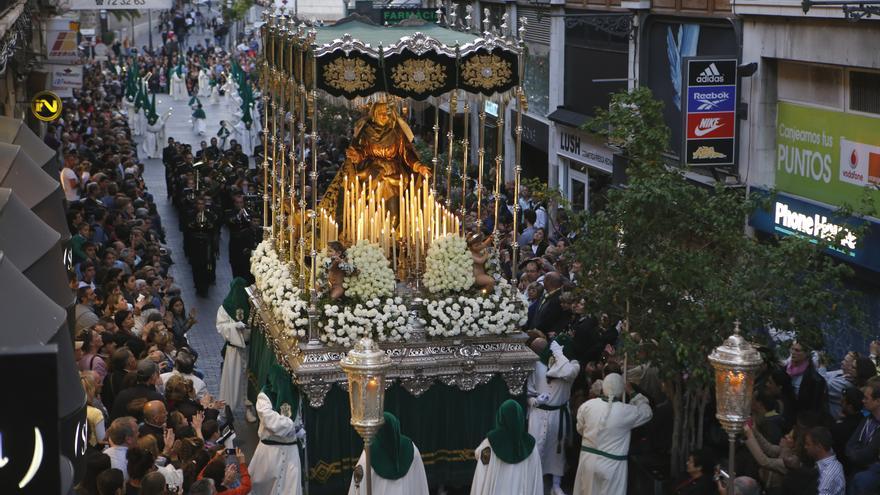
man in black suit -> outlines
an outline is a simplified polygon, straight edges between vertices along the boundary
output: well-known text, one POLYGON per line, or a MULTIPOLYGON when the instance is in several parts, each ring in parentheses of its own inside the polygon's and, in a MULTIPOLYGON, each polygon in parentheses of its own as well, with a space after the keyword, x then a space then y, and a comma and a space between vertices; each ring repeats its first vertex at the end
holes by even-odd
POLYGON ((559 300, 563 283, 562 276, 556 271, 547 273, 544 277, 543 283, 545 291, 542 299, 536 311, 533 322, 533 328, 541 331, 549 337, 553 335, 558 335, 564 331, 570 318, 568 311, 563 310, 559 300))

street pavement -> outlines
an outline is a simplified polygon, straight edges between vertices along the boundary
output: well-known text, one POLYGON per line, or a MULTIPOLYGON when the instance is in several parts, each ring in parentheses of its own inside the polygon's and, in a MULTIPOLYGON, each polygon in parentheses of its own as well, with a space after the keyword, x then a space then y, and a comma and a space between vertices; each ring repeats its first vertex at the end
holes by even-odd
MULTIPOLYGON (((198 354, 197 366, 204 374, 204 379, 209 391, 214 397, 218 397, 222 361, 221 350, 224 341, 216 329, 215 323, 217 311, 226 295, 232 278, 228 249, 228 231, 224 227, 221 231, 220 256, 216 263, 216 285, 211 287, 206 297, 198 297, 195 290, 191 268, 183 251, 183 234, 179 227, 178 214, 166 189, 164 170, 162 159, 148 159, 139 151, 144 167, 144 179, 150 193, 154 196, 166 235, 166 245, 171 252, 174 263, 169 269, 169 273, 181 289, 181 295, 188 309, 195 308, 198 321, 187 335, 190 344, 198 354)), ((193 131, 191 112, 186 101, 173 101, 168 94, 156 94, 156 110, 159 115, 172 112, 166 124, 166 136, 191 145, 194 151, 199 149, 199 143, 217 134, 220 121, 229 119, 231 115, 227 97, 221 97, 219 104, 212 104, 208 98, 201 98, 206 115, 207 136, 199 136, 193 131)), ((245 422, 243 408, 234 412, 236 419, 235 426, 237 442, 250 459, 257 440, 255 426, 245 422)), ((138 40, 143 46, 149 33, 145 30, 138 35, 138 40)), ((140 144, 141 138, 135 138, 140 144)))

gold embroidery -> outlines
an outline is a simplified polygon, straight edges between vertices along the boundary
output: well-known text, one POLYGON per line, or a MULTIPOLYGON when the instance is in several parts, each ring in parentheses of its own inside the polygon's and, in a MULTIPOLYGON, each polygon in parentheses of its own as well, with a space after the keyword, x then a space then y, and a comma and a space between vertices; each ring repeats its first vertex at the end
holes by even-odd
POLYGON ((323 72, 325 81, 330 87, 347 92, 352 92, 366 90, 374 85, 376 77, 376 70, 361 59, 356 59, 339 58, 325 66, 323 72))
POLYGON ((396 86, 404 90, 419 93, 430 92, 442 87, 446 80, 446 74, 442 66, 430 60, 415 60, 409 59, 394 67, 391 76, 396 86))
POLYGON ((468 85, 479 88, 490 89, 503 85, 509 82, 512 76, 511 63, 494 54, 489 55, 476 55, 467 60, 463 65, 462 70, 462 77, 468 85))

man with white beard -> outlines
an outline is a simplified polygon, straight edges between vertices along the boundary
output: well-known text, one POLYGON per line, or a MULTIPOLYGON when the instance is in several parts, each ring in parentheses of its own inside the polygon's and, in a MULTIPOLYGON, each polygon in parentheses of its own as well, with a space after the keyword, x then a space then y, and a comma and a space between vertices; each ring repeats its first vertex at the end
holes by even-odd
POLYGON ((527 383, 529 399, 529 432, 536 440, 536 448, 542 461, 543 475, 552 475, 552 484, 551 495, 565 495, 561 487, 561 482, 565 469, 565 443, 570 437, 572 422, 568 404, 572 385, 580 370, 579 363, 568 357, 561 342, 565 342, 564 338, 557 339, 548 345, 545 339, 539 338, 532 342, 532 349, 538 354, 540 359, 535 365, 535 369, 527 383))
MULTIPOLYGON (((611 373, 605 377, 602 383, 603 397, 594 398, 582 404, 577 413, 577 430, 582 436, 581 452, 574 485, 574 495, 626 495, 628 470, 627 463, 632 429, 647 423, 652 417, 652 411, 648 400, 644 395, 635 394, 628 404, 621 402, 625 386, 622 376, 616 373, 611 373)), ((627 384, 626 388, 632 393, 631 385, 627 384)))

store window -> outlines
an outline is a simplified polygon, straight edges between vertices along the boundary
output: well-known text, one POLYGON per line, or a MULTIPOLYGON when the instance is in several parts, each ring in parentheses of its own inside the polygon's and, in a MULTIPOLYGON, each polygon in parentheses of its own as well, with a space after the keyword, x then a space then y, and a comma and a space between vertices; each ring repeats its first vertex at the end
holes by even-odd
MULTIPOLYGON (((564 98, 565 108, 587 116, 594 116, 596 108, 607 108, 610 101, 611 94, 627 89, 628 65, 628 42, 625 36, 618 36, 601 31, 585 23, 575 23, 566 29, 564 98)), ((583 14, 583 11, 572 11, 571 13, 583 14)))
POLYGON ((780 100, 798 102, 843 110, 844 72, 842 68, 827 66, 786 61, 780 61, 778 65, 778 96, 780 100))
POLYGON ((854 70, 849 71, 849 109, 855 111, 876 114, 880 114, 880 72, 869 72, 854 70))

